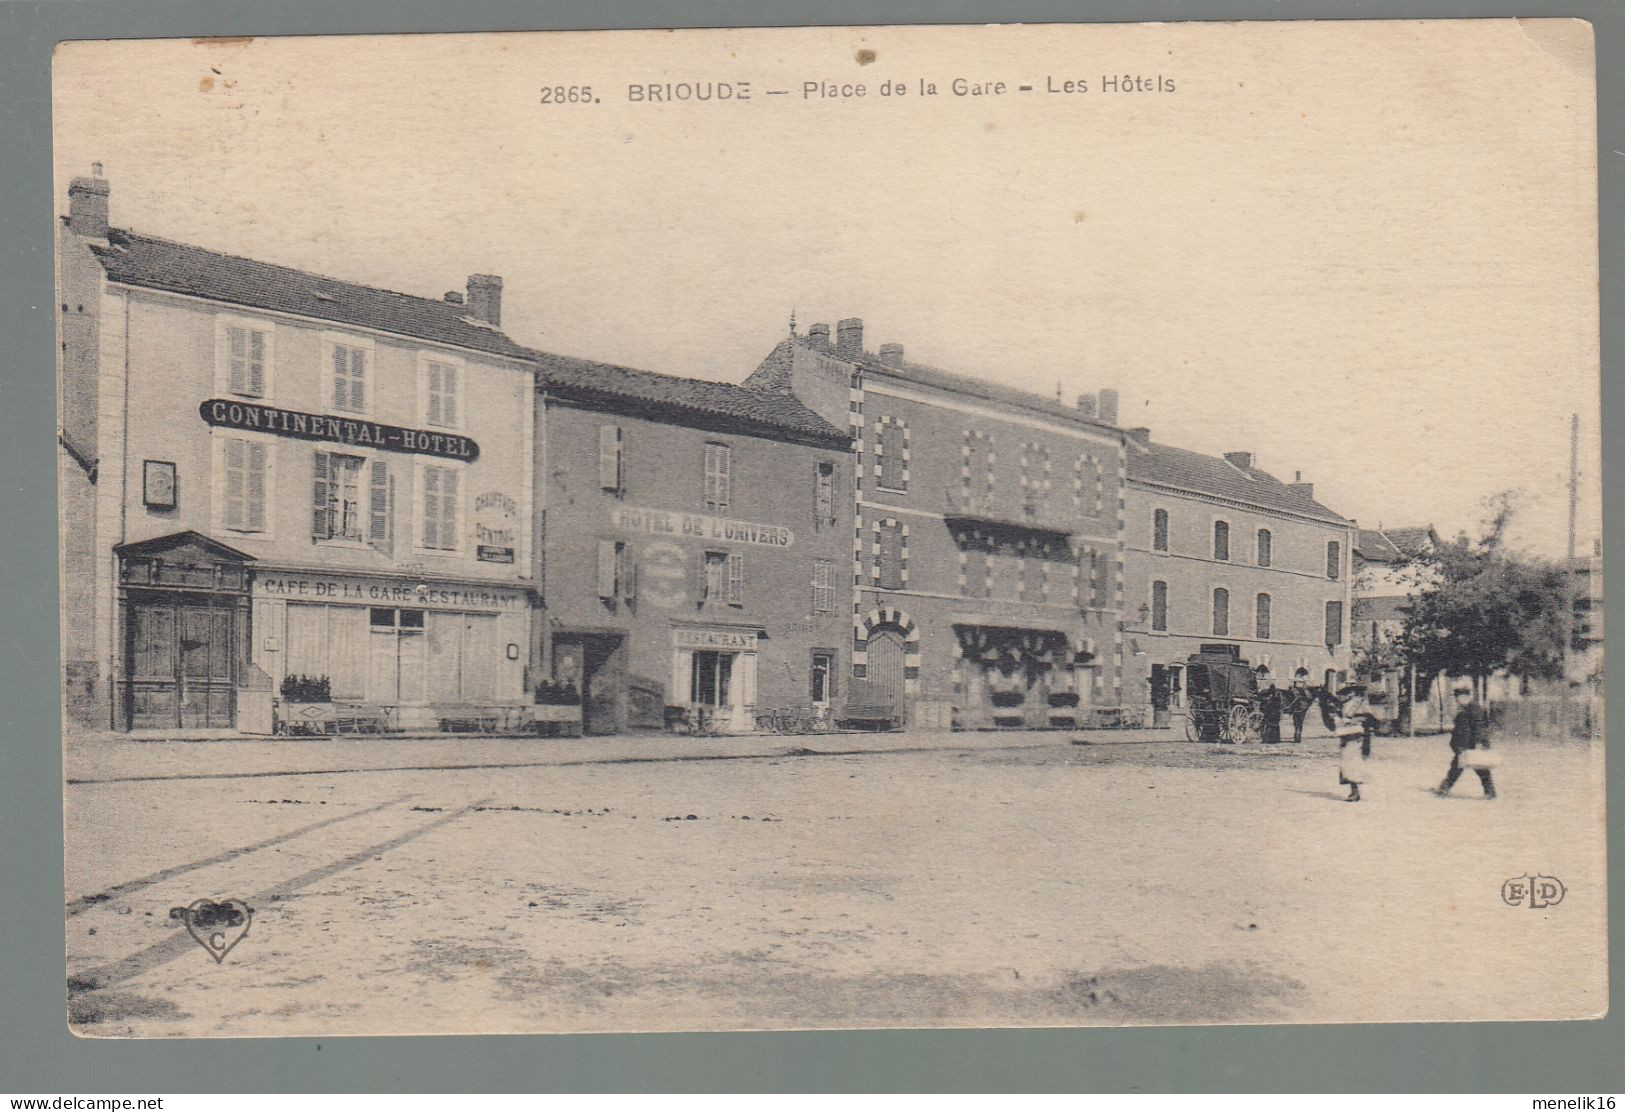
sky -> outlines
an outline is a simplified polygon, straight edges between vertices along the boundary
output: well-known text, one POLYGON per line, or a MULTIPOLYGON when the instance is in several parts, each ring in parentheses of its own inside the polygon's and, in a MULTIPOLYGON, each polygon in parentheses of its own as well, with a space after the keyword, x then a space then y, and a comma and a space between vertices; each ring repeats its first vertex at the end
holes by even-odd
POLYGON ((58 210, 71 178, 102 162, 117 226, 432 298, 482 272, 504 277, 504 330, 539 348, 680 375, 741 381, 786 333, 792 311, 800 325, 863 317, 868 348, 902 342, 909 359, 1067 399, 1111 385, 1122 393, 1121 423, 1197 452, 1253 451, 1264 470, 1313 482, 1321 502, 1364 526, 1474 528, 1487 496, 1516 491, 1515 545, 1556 556, 1566 545, 1570 415, 1581 417, 1581 552, 1600 531, 1595 78, 1589 26, 1574 20, 662 31, 67 43, 53 61, 58 210), (734 99, 652 104, 629 87, 680 82, 732 85, 734 99), (1006 90, 956 96, 953 79, 1006 90), (564 103, 542 103, 542 89, 561 86, 564 103), (820 95, 860 83, 864 95, 820 95))

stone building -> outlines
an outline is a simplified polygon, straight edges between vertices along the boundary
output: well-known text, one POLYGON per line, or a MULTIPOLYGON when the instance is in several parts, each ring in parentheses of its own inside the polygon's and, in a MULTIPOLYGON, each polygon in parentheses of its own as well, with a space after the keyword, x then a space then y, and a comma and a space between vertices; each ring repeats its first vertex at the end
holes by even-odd
POLYGON ((1124 466, 1122 435, 1115 425, 1116 393, 1106 389, 1071 408, 1030 394, 909 362, 897 343, 866 351, 861 319, 841 320, 832 341, 826 324, 784 338, 746 381, 754 389, 794 396, 827 421, 850 429, 854 441, 853 528, 849 541, 852 699, 889 709, 920 727, 1045 727, 1074 725, 1098 707, 1121 703, 1120 641, 1123 582, 1121 533, 1124 466))

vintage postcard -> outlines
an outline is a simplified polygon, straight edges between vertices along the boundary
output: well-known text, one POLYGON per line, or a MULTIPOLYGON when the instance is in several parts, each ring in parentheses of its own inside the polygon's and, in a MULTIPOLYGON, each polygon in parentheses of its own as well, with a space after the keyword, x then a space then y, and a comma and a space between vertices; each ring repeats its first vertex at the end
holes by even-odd
POLYGON ((1607 1005, 1595 67, 1590 24, 1547 20, 828 28, 67 42, 54 55, 67 1019, 83 1037, 150 1037, 1507 1020, 1598 1017, 1607 1005))

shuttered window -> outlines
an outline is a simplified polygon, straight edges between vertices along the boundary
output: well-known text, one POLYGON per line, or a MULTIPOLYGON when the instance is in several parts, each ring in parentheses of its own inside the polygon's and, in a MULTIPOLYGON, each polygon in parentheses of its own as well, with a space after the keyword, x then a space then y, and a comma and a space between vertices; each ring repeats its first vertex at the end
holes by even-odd
POLYGON ((1169 550, 1169 516, 1167 510, 1157 508, 1154 512, 1153 529, 1153 550, 1165 552, 1169 550))
POLYGON ((599 540, 598 545, 597 576, 599 598, 605 600, 615 600, 618 595, 619 543, 609 540, 599 540))
POLYGON ((722 601, 726 587, 727 565, 727 554, 719 552, 703 552, 701 556, 701 570, 705 601, 722 601))
POLYGON ((444 427, 459 427, 459 408, 460 374, 457 365, 436 361, 429 361, 427 365, 426 414, 427 423, 444 427))
POLYGON ((741 606, 744 600, 744 556, 740 553, 732 553, 728 555, 727 566, 727 600, 730 605, 741 606))
POLYGON ((882 589, 895 590, 902 588, 902 531, 900 525, 884 524, 879 527, 878 584, 882 589))
MULTIPOLYGON (((365 461, 358 457, 319 451, 314 453, 313 470, 313 536, 318 539, 344 539, 358 541, 363 539, 362 476, 365 461)), ((371 493, 369 495, 368 517, 370 513, 371 493)), ((386 477, 386 507, 387 511, 387 481, 386 477)))
POLYGON ((880 468, 878 479, 880 487, 895 491, 904 491, 907 487, 905 451, 906 435, 905 427, 894 421, 887 421, 878 425, 877 434, 878 464, 880 468))
POLYGON ((440 550, 455 550, 458 546, 457 525, 458 519, 459 473, 456 469, 427 465, 422 471, 423 493, 423 547, 440 550))
POLYGON ((1230 531, 1229 524, 1224 521, 1215 521, 1213 528, 1213 559, 1220 561, 1228 561, 1230 557, 1230 531))
POLYGON ((1224 588, 1216 588, 1212 595, 1212 634, 1219 636, 1229 636, 1229 591, 1224 588))
POLYGON ((334 409, 363 413, 367 411, 367 349, 334 343, 331 348, 332 368, 332 384, 331 403, 334 409))
POLYGON ((234 325, 226 327, 229 390, 234 393, 254 397, 264 397, 266 374, 266 332, 251 327, 234 325))
POLYGON ((704 500, 706 509, 719 513, 728 511, 731 499, 731 447, 721 444, 709 443, 705 445, 704 464, 704 500))
POLYGON ((1334 580, 1340 578, 1341 568, 1341 547, 1338 541, 1327 542, 1326 553, 1326 577, 1334 580))
POLYGON ((1257 533, 1257 565, 1261 567, 1272 567, 1272 532, 1268 529, 1260 529, 1257 533))
POLYGON ((225 478, 224 507, 224 527, 243 532, 265 532, 267 446, 261 443, 237 439, 227 439, 223 445, 225 478))
POLYGON ((599 429, 599 480, 602 490, 617 492, 622 492, 624 480, 624 432, 621 426, 603 424, 599 429))
POLYGON ((1341 644, 1343 639, 1342 629, 1343 623, 1343 603, 1339 601, 1330 601, 1325 604, 1325 619, 1324 642, 1329 649, 1341 644))
POLYGON ((1166 631, 1168 627, 1168 599, 1167 582, 1158 580, 1153 582, 1152 587, 1151 610, 1151 628, 1155 631, 1166 631))
POLYGON ((1255 621, 1255 637, 1260 640, 1267 640, 1271 639, 1272 599, 1268 593, 1261 593, 1256 596, 1255 621))
POLYGON ((833 613, 835 609, 834 570, 833 561, 825 559, 815 559, 813 563, 813 609, 815 613, 833 613))
POLYGON ((815 470, 815 527, 822 529, 834 524, 834 465, 830 463, 817 463, 815 470))
POLYGON ((387 463, 382 460, 374 460, 370 467, 370 481, 368 527, 368 541, 388 554, 393 552, 392 510, 393 494, 387 463))

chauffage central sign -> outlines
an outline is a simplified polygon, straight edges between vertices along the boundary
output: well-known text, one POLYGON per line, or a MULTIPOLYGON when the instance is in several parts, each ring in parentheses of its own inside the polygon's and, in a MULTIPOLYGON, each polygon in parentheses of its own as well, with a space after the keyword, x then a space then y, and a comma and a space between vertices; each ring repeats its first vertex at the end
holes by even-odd
POLYGON ((201 403, 199 410, 201 418, 210 426, 261 432, 294 438, 432 456, 470 462, 479 456, 479 446, 472 438, 457 434, 392 426, 361 418, 290 411, 260 404, 211 398, 201 403))

